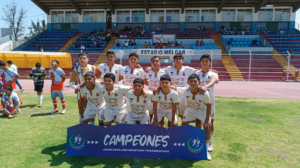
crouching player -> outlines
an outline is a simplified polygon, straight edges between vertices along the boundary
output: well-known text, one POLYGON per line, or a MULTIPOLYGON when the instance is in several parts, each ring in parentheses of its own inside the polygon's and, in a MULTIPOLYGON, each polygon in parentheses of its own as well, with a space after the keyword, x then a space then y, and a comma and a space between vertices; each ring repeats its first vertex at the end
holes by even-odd
POLYGON ((100 84, 96 83, 95 80, 95 74, 92 72, 88 72, 84 74, 85 84, 86 84, 84 87, 80 88, 81 97, 85 98, 82 102, 84 111, 83 115, 83 119, 80 123, 88 123, 92 125, 94 125, 94 124, 96 113, 99 121, 99 126, 103 126, 102 116, 102 112, 105 105, 105 104, 100 84))
POLYGON ((148 91, 144 91, 144 81, 139 78, 135 78, 133 82, 133 90, 128 91, 125 95, 128 101, 128 111, 125 119, 125 123, 128 124, 148 124, 150 123, 149 110, 149 103, 147 103, 151 100, 152 96, 152 92, 148 91))
MULTIPOLYGON (((210 98, 209 93, 210 92, 206 91, 202 94, 200 93, 201 91, 198 87, 200 81, 199 77, 195 74, 193 74, 189 76, 188 81, 189 86, 185 87, 178 87, 176 88, 178 93, 184 96, 184 99, 186 107, 185 109, 183 118, 182 125, 188 125, 188 124, 196 119, 196 127, 200 128, 201 130, 201 124, 203 124, 206 135, 206 145, 207 149, 208 149, 210 141, 210 137, 211 115, 211 102, 210 98)), ((212 159, 207 150, 207 159, 210 160, 212 159)))
POLYGON ((115 75, 111 73, 106 73, 104 76, 104 87, 100 87, 105 100, 106 105, 105 106, 103 114, 103 118, 104 126, 111 126, 111 125, 115 119, 117 125, 118 124, 124 123, 125 116, 127 112, 125 99, 123 99, 123 96, 133 87, 127 86, 120 86, 115 84, 115 75))
POLYGON ((14 118, 17 111, 20 107, 22 103, 22 102, 19 96, 16 92, 14 92, 12 87, 10 86, 6 86, 4 96, 3 94, 2 100, 4 103, 3 109, 4 109, 3 115, 8 116, 8 118, 14 118))
POLYGON ((164 118, 166 116, 168 120, 168 127, 172 127, 177 126, 176 107, 179 103, 179 98, 178 93, 170 88, 171 81, 171 77, 168 75, 162 75, 160 79, 160 84, 161 90, 160 90, 152 96, 153 108, 153 112, 154 116, 152 125, 158 125, 158 122, 161 122, 164 118))

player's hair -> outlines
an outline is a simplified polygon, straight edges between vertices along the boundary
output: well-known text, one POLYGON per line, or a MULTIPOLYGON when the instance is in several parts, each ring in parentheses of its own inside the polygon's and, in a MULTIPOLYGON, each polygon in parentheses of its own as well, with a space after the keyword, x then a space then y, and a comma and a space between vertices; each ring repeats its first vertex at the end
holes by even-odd
POLYGON ((41 67, 41 63, 38 62, 35 64, 37 68, 40 68, 41 67))
POLYGON ((7 86, 6 85, 5 90, 13 91, 13 90, 12 86, 7 86))
POLYGON ((135 83, 139 83, 143 85, 144 85, 144 81, 140 78, 136 78, 135 80, 134 78, 133 85, 135 83))
POLYGON ((160 78, 160 81, 165 80, 169 80, 167 81, 171 82, 171 77, 169 75, 165 74, 166 75, 162 75, 160 78))
POLYGON ((79 53, 78 58, 81 56, 85 56, 85 57, 89 58, 88 54, 86 53, 79 53))
POLYGON ((52 62, 55 61, 59 66, 59 62, 56 60, 52 60, 52 62))
POLYGON ((6 63, 4 61, 0 60, 0 66, 6 66, 6 63))
POLYGON ((193 78, 197 78, 198 81, 200 81, 200 80, 199 76, 195 74, 191 74, 188 78, 188 80, 192 79, 193 78))
POLYGON ((174 61, 176 58, 177 57, 181 57, 184 61, 184 58, 182 54, 175 54, 173 58, 174 61))
POLYGON ((110 54, 113 54, 115 57, 115 53, 112 51, 107 51, 106 56, 110 54))
POLYGON ((92 72, 88 72, 84 74, 84 77, 88 76, 92 76, 90 77, 95 78, 95 74, 92 72))
POLYGON ((10 59, 9 61, 8 59, 7 64, 13 64, 13 63, 10 59))
POLYGON ((139 59, 139 55, 137 53, 131 52, 133 53, 130 53, 128 58, 130 58, 132 56, 137 58, 138 59, 139 59))
POLYGON ((157 56, 153 56, 151 59, 152 62, 152 59, 157 58, 160 60, 161 59, 157 56))
POLYGON ((112 82, 115 82, 115 75, 112 73, 107 73, 104 75, 104 79, 106 78, 110 78, 114 81, 112 82))
POLYGON ((210 61, 211 63, 211 58, 209 54, 205 54, 201 56, 200 61, 200 63, 203 58, 208 58, 210 61))

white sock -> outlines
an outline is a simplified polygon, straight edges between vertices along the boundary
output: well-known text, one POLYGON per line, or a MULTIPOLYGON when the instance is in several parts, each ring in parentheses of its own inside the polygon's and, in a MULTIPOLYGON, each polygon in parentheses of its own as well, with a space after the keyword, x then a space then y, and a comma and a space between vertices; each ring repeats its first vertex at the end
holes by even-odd
POLYGON ((79 125, 83 119, 80 115, 79 118, 79 125))
POLYGON ((38 95, 39 99, 39 104, 42 104, 43 99, 43 95, 38 95))
POLYGON ((210 145, 211 145, 213 140, 214 134, 211 134, 210 139, 210 145))
POLYGON ((95 122, 88 122, 89 125, 95 125, 95 122))
POLYGON ((210 143, 206 143, 207 152, 208 152, 208 148, 210 143))

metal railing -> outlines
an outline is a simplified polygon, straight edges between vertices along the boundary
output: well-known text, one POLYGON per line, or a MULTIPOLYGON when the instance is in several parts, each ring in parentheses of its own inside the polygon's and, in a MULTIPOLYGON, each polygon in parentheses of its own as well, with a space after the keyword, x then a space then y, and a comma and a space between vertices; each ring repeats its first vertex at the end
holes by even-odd
POLYGON ((0 38, 0 44, 2 44, 6 42, 11 40, 11 36, 9 35, 5 36, 0 38))

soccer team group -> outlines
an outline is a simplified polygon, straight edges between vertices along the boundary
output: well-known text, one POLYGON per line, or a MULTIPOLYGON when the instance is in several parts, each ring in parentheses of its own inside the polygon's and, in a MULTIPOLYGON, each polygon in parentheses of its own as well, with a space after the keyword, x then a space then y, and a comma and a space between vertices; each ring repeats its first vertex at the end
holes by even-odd
MULTIPOLYGON (((205 54, 201 56, 200 61, 201 69, 197 69, 187 66, 183 66, 184 56, 180 54, 176 54, 173 58, 173 66, 162 68, 160 58, 156 56, 151 58, 151 67, 146 68, 145 71, 140 67, 138 54, 134 53, 129 54, 129 65, 124 67, 114 63, 116 59, 114 52, 108 51, 106 55, 107 63, 100 64, 96 67, 92 65, 88 64, 89 58, 85 52, 78 55, 79 62, 79 66, 75 66, 72 72, 70 80, 70 87, 74 89, 77 96, 79 115, 79 122, 93 124, 97 115, 99 126, 111 126, 113 122, 116 124, 152 124, 165 127, 165 116, 168 121, 168 127, 178 126, 176 118, 180 117, 184 126, 194 121, 197 128, 204 128, 206 135, 206 143, 208 160, 212 160, 208 152, 213 151, 212 142, 214 135, 215 102, 214 97, 214 84, 218 83, 218 74, 210 69, 211 60, 210 55, 205 54), (149 86, 147 91, 145 85, 149 86)), ((5 62, 0 61, 2 84, 1 96, 4 109, 3 115, 14 117, 15 112, 21 105, 22 101, 16 92, 14 92, 15 82, 19 77, 18 73, 14 72, 7 67, 5 62)), ((59 62, 53 59, 49 73, 52 79, 51 84, 51 96, 54 108, 50 113, 54 114, 58 114, 57 102, 56 98, 59 97, 63 107, 62 114, 66 113, 63 85, 66 78, 65 73, 59 66, 59 62)), ((31 70, 30 76, 34 78, 35 89, 39 98, 39 107, 42 107, 42 96, 44 81, 47 73, 40 63, 36 63, 36 67, 31 70)))

